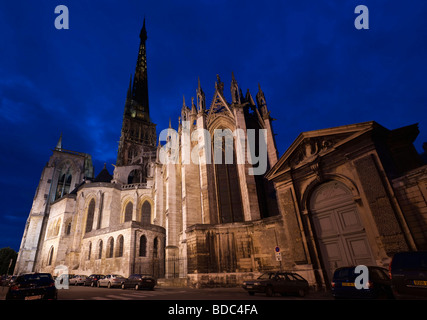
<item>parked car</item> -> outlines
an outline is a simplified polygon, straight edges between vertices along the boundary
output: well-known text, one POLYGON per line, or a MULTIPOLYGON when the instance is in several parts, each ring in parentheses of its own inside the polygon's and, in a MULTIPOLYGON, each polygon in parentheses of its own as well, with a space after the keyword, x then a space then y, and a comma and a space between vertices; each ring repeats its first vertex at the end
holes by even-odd
POLYGON ((264 293, 268 296, 272 296, 276 293, 279 293, 283 295, 290 293, 293 294, 297 294, 300 296, 304 296, 308 293, 309 289, 309 285, 307 281, 303 277, 296 273, 288 272, 267 272, 258 277, 256 280, 243 282, 243 287, 250 295, 254 295, 256 293, 264 293))
POLYGON ((4 276, 0 276, 0 285, 3 286, 7 286, 9 285, 9 281, 11 277, 12 276, 6 275, 2 275, 4 276))
POLYGON ((98 280, 98 287, 103 287, 105 286, 109 288, 116 287, 121 287, 122 283, 127 279, 122 276, 114 274, 108 274, 110 275, 106 275, 103 279, 98 280))
POLYGON ((87 277, 88 276, 82 275, 76 275, 70 279, 69 280, 69 285, 75 285, 75 286, 79 285, 83 285, 87 277))
POLYGON ((144 288, 148 289, 153 290, 155 285, 156 285, 156 279, 150 275, 144 274, 133 274, 121 284, 121 288, 124 289, 129 288, 133 288, 137 290, 144 288))
POLYGON ((3 275, 1 276, 0 277, 0 285, 3 286, 9 286, 11 280, 16 278, 16 276, 7 275, 3 275))
POLYGON ((9 286, 13 285, 17 277, 18 276, 13 275, 9 275, 9 277, 8 275, 4 281, 3 285, 5 286, 9 286))
POLYGON ((393 299, 394 297, 391 287, 391 282, 387 273, 387 269, 376 266, 367 266, 368 270, 368 279, 367 288, 356 288, 355 280, 361 273, 355 273, 356 266, 351 266, 349 267, 342 267, 335 270, 331 284, 332 290, 332 294, 335 299, 343 299, 347 298, 354 299, 393 299))
POLYGON ((99 280, 105 277, 104 275, 97 274, 93 274, 89 276, 85 279, 83 286, 89 286, 94 287, 98 285, 98 280, 99 280))
POLYGON ((51 274, 47 273, 35 273, 33 274, 26 274, 18 276, 14 282, 10 287, 6 295, 6 300, 37 300, 44 299, 57 300, 57 289, 55 286, 55 282, 51 274))
POLYGON ((413 252, 401 252, 394 255, 389 266, 389 275, 391 279, 392 288, 396 298, 401 299, 408 298, 415 299, 419 298, 423 299, 427 299, 427 251, 415 251, 413 252))

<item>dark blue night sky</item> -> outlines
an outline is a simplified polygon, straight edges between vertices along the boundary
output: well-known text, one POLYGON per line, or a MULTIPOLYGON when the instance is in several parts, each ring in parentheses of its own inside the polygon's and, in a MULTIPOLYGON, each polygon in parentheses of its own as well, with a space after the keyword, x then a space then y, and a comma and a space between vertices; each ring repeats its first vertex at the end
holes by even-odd
POLYGON ((415 142, 416 149, 422 153, 422 143, 427 140, 426 104, 427 98, 427 2, 423 0, 400 1, 384 0, 346 0, 256 1, 212 0, 186 1, 82 0, 0 1, 0 126, 1 130, 0 185, 1 208, 0 213, 0 248, 9 246, 18 251, 25 225, 42 170, 63 132, 63 148, 92 154, 96 175, 106 162, 111 174, 115 162, 129 77, 134 71, 139 43, 139 33, 145 15, 148 35, 147 52, 150 110, 152 121, 157 124, 157 132, 167 127, 170 119, 176 129, 184 95, 189 103, 195 95, 199 76, 209 107, 214 91, 214 84, 218 73, 224 83, 226 96, 231 100, 229 90, 232 71, 245 94, 248 87, 254 98, 260 83, 273 117, 279 155, 283 154, 300 132, 373 120, 391 130, 418 122, 421 133, 415 142), (356 30, 354 8, 361 3, 369 8, 369 30, 356 30), (65 4, 69 10, 69 30, 57 30, 54 25, 56 5, 65 4))

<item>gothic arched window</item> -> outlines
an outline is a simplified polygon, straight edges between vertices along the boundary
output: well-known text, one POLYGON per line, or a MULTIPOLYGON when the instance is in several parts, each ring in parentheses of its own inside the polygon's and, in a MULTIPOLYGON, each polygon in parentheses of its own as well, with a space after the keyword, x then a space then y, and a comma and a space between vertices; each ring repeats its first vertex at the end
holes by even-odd
POLYGON ((240 187, 239 182, 240 182, 239 178, 235 152, 233 152, 233 147, 227 144, 214 152, 221 152, 220 159, 215 153, 215 173, 217 194, 219 209, 219 223, 224 223, 239 222, 243 221, 243 210, 240 187), (231 157, 230 151, 233 153, 231 157))
POLYGON ((87 260, 90 260, 91 256, 92 247, 92 243, 90 241, 89 244, 88 249, 87 260))
POLYGON ((114 240, 111 236, 111 238, 109 238, 107 245, 107 258, 112 258, 114 254, 114 240))
POLYGON ((69 193, 70 191, 71 183, 72 179, 72 175, 68 172, 66 173, 64 173, 60 174, 60 178, 58 180, 57 188, 55 196, 55 200, 60 198, 69 193))
POLYGON ((145 235, 142 235, 140 238, 139 245, 140 243, 139 250, 139 256, 142 257, 146 257, 147 247, 147 239, 145 235))
POLYGON ((52 246, 49 251, 47 264, 48 266, 52 265, 53 256, 54 252, 54 247, 52 246))
POLYGON ((119 235, 118 240, 117 239, 118 245, 116 255, 116 257, 121 257, 123 256, 124 246, 124 237, 121 235, 119 235))
POLYGON ((154 240, 153 245, 153 258, 157 258, 158 256, 158 239, 157 236, 154 240))
POLYGON ((100 259, 102 258, 103 242, 102 240, 99 241, 98 250, 98 257, 96 258, 100 259))
POLYGON ((133 204, 132 202, 128 202, 125 208, 124 222, 131 221, 132 221, 133 211, 133 204))
POLYGON ((147 225, 151 223, 151 205, 149 201, 145 201, 142 206, 141 209, 141 221, 143 225, 147 225))
POLYGON ((71 221, 67 220, 65 231, 66 236, 67 235, 70 235, 71 233, 71 221))
POLYGON ((89 204, 87 214, 86 227, 85 231, 86 233, 92 231, 93 225, 94 216, 95 210, 95 201, 96 200, 92 199, 89 204))
POLYGON ((128 184, 131 184, 144 182, 142 171, 143 170, 135 169, 131 171, 128 176, 128 184))
POLYGON ((68 194, 70 191, 71 184, 72 178, 73 177, 69 174, 68 174, 66 179, 65 181, 63 195, 68 194))

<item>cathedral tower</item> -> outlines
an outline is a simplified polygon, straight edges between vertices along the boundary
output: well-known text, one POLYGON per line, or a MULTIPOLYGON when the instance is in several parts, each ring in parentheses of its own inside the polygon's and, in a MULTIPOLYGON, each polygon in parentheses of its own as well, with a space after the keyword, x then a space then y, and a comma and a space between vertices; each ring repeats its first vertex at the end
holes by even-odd
POLYGON ((143 26, 140 33, 140 42, 134 77, 131 76, 125 104, 121 133, 119 144, 114 178, 119 182, 124 183, 145 183, 148 173, 149 163, 155 158, 156 136, 156 125, 150 121, 149 108, 147 71, 146 46, 147 34, 144 20, 143 26))
POLYGON ((156 139, 155 124, 150 121, 148 95, 147 67, 146 54, 146 46, 147 34, 144 20, 143 26, 140 33, 140 44, 134 77, 132 82, 132 75, 130 81, 125 104, 121 134, 117 158, 117 166, 124 166, 138 163, 140 159, 135 159, 140 155, 142 151, 151 150, 156 144, 156 139))
POLYGON ((18 274, 38 271, 41 260, 41 253, 45 238, 47 224, 50 214, 50 209, 52 204, 62 198, 72 195, 75 190, 87 180, 93 179, 93 170, 92 159, 89 154, 66 150, 62 146, 62 134, 48 162, 43 169, 39 183, 34 198, 29 216, 27 220, 23 236, 20 247, 14 274, 18 274))

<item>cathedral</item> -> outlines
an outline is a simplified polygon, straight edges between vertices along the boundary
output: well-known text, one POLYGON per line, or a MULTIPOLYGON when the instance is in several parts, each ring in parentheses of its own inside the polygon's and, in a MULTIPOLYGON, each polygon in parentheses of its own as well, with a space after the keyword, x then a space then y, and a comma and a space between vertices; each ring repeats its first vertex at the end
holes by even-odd
POLYGON ((374 121, 301 133, 280 158, 277 152, 270 111, 260 85, 255 97, 248 91, 244 95, 233 73, 230 86, 231 101, 227 100, 222 79, 217 75, 213 100, 207 101, 199 80, 195 98, 188 107, 184 98, 177 131, 170 125, 164 140, 157 136, 155 120, 150 117, 148 90, 146 49, 147 34, 144 20, 140 35, 140 42, 135 72, 131 77, 124 107, 122 127, 114 172, 110 173, 105 166, 95 178, 90 154, 63 149, 61 137, 42 173, 25 228, 14 273, 47 272, 55 274, 58 267, 67 266, 69 274, 119 274, 126 277, 133 273, 148 273, 167 283, 195 286, 240 285, 243 280, 253 278, 267 270, 292 270, 304 276, 312 286, 328 288, 331 274, 336 267, 353 264, 387 266, 394 252, 427 249, 427 167, 413 145, 418 133, 417 124, 392 130, 383 127, 374 121), (247 145, 253 155, 265 154, 265 170, 260 174, 252 173, 260 163, 240 158, 237 151, 240 145, 247 145), (232 154, 228 153, 225 140, 214 153, 212 143, 218 130, 244 133, 231 138, 232 154), (164 148, 177 136, 175 161, 162 161, 162 155, 170 156, 175 150, 164 148), (254 143, 249 143, 251 130, 256 133, 254 143), (193 161, 186 161, 190 151, 193 161), (185 133, 192 138, 184 142, 185 133))

